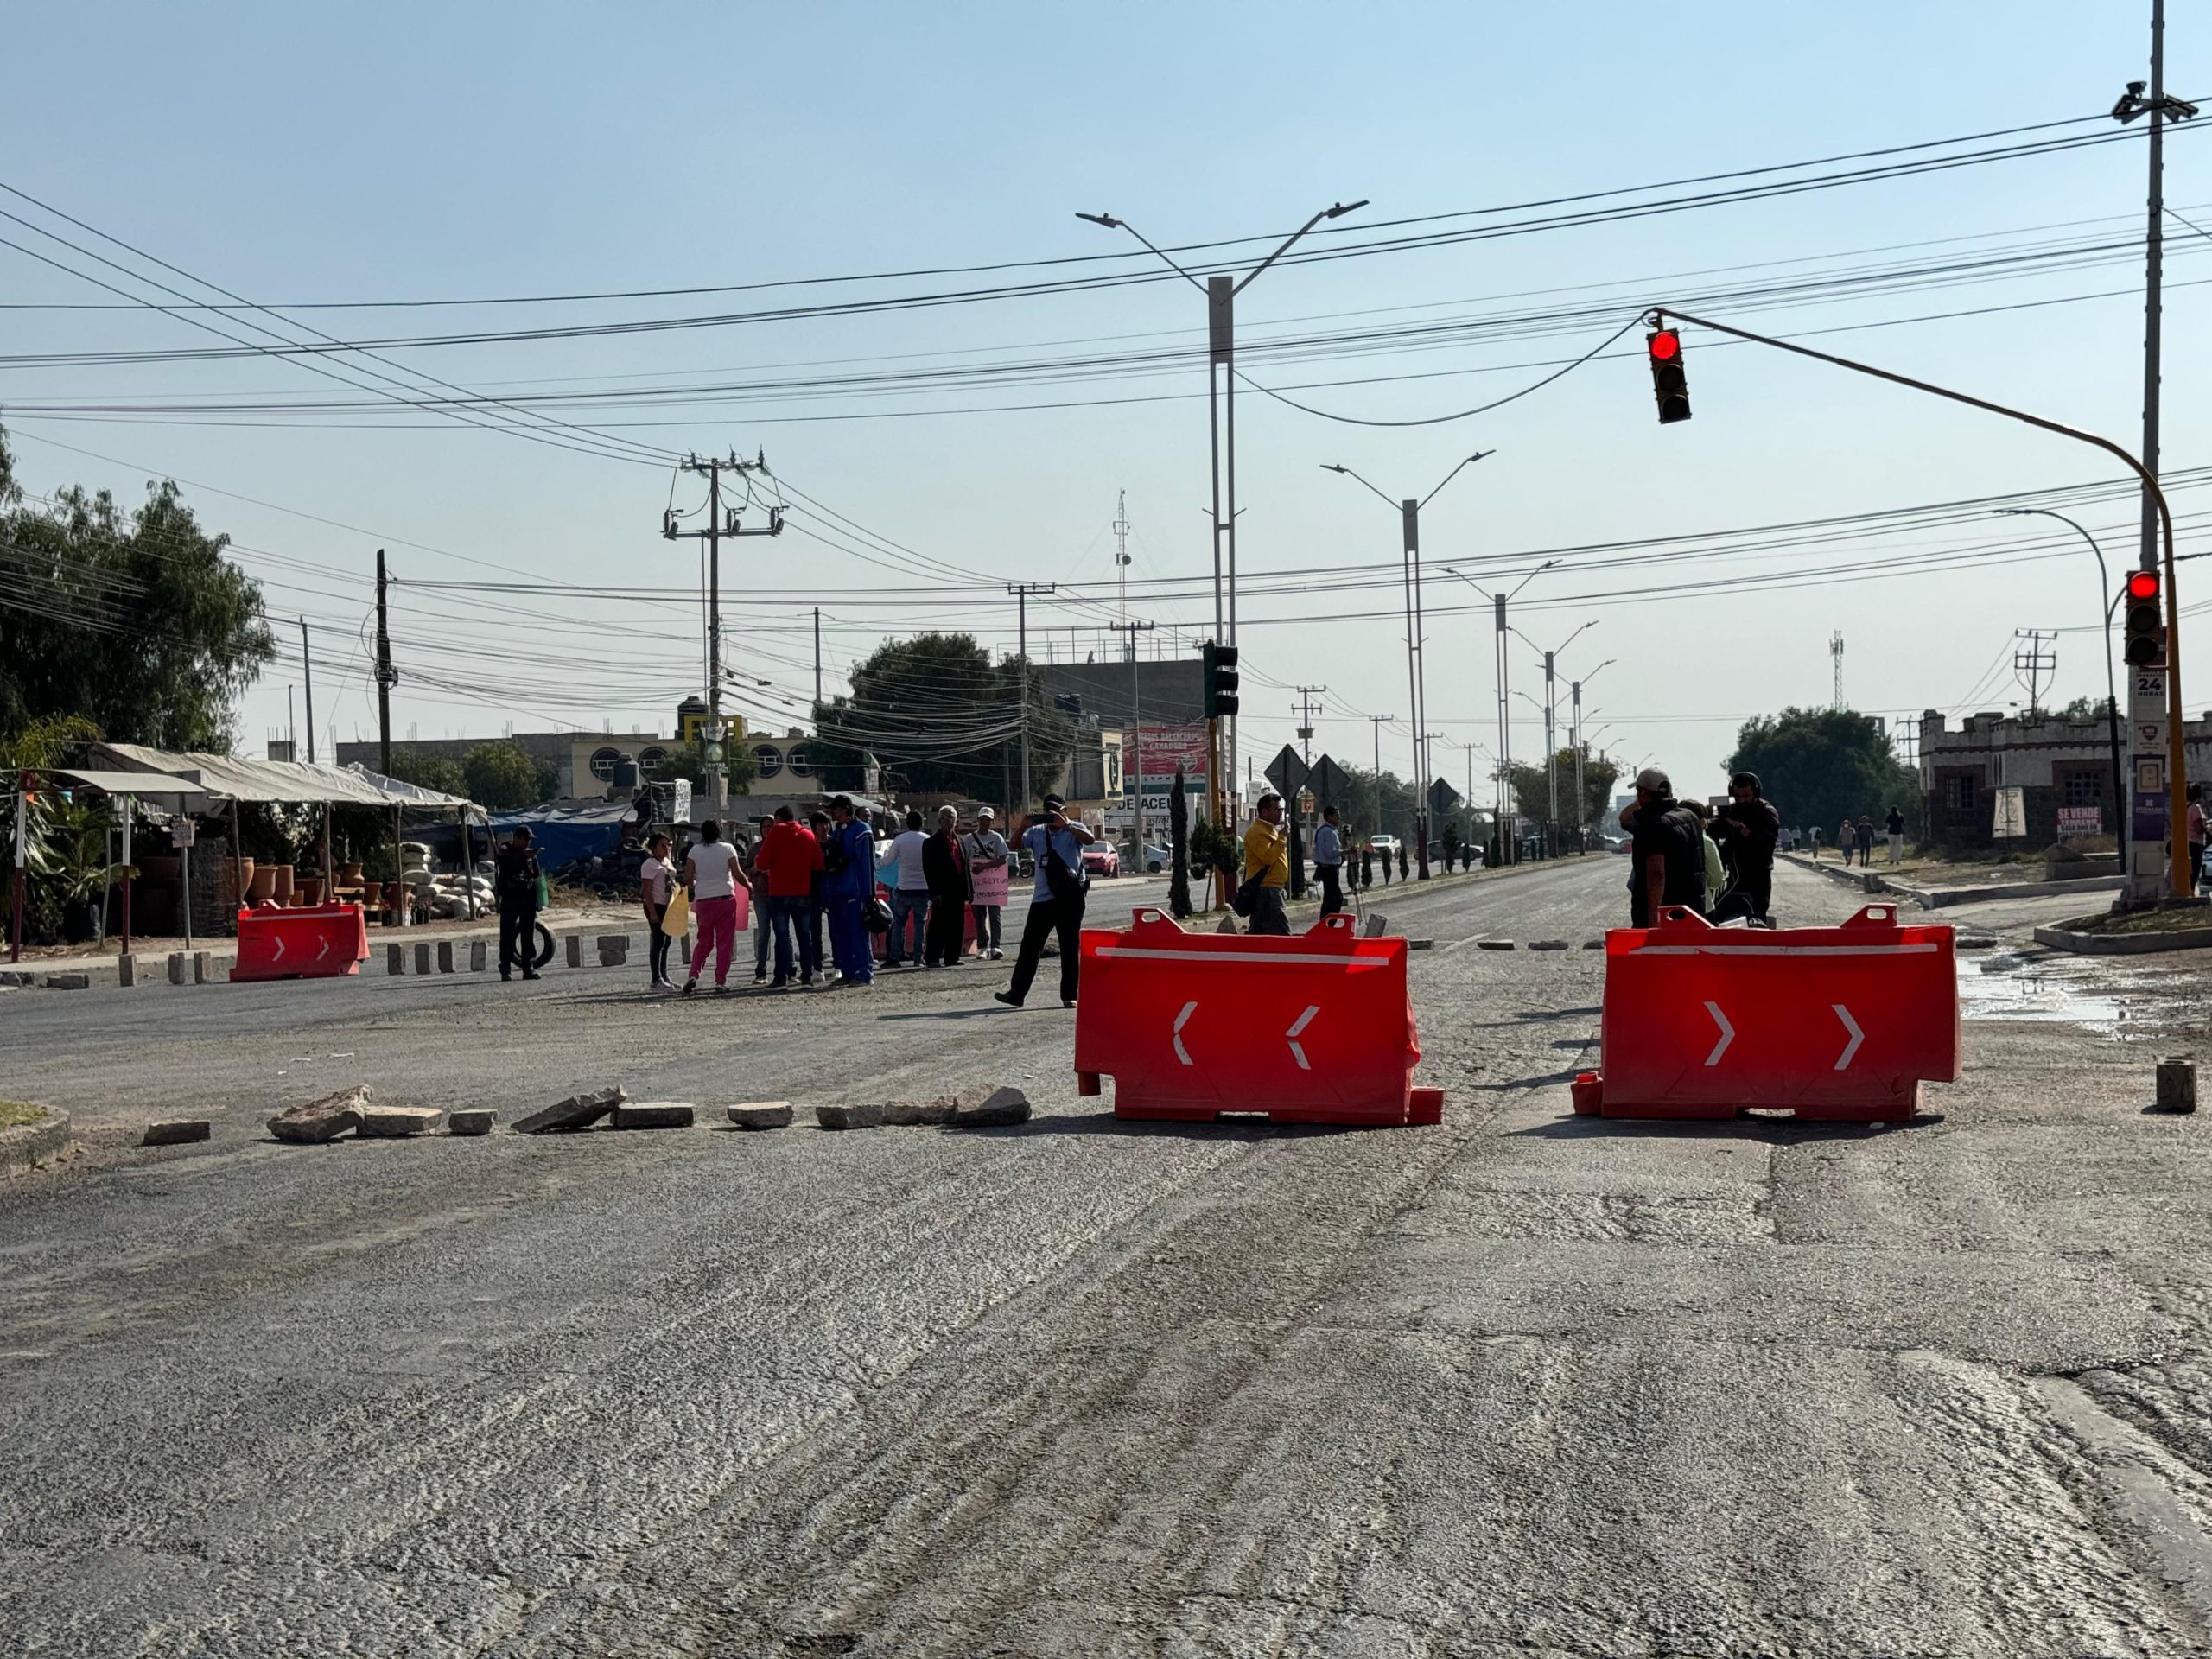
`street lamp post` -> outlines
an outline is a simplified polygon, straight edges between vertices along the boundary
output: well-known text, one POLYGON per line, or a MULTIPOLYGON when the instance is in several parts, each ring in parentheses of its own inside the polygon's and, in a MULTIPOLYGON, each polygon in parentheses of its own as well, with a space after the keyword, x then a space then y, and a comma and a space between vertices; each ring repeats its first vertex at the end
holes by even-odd
MULTIPOLYGON (((1156 257, 1206 296, 1208 314, 1208 372, 1215 639, 1234 647, 1237 638, 1236 597, 1236 460, 1234 420, 1234 298, 1323 220, 1338 219, 1368 204, 1363 199, 1349 204, 1337 203, 1315 213, 1241 279, 1228 273, 1211 274, 1202 282, 1127 222, 1107 213, 1077 213, 1077 217, 1105 228, 1125 230, 1156 257), (1224 582, 1224 536, 1227 577, 1224 582)), ((1233 787, 1225 790, 1219 777, 1214 779, 1214 823, 1234 829, 1224 809, 1233 801, 1237 754, 1237 719, 1228 717, 1225 772, 1233 787)))
POLYGON ((1545 679, 1544 705, 1547 761, 1548 801, 1550 825, 1548 834, 1555 836, 1560 821, 1560 810, 1555 727, 1555 659, 1580 633, 1596 624, 1595 619, 1579 626, 1559 646, 1546 651, 1516 627, 1513 632, 1542 657, 1545 679))
MULTIPOLYGON (((1499 793, 1501 851, 1504 851, 1508 839, 1503 825, 1510 810, 1516 809, 1510 777, 1510 667, 1506 648, 1509 602, 1538 575, 1560 563, 1558 559, 1546 561, 1528 574, 1509 594, 1491 594, 1469 576, 1452 567, 1445 567, 1446 573, 1454 575, 1493 602, 1495 613, 1494 671, 1497 692, 1499 719, 1499 793)), ((1517 844, 1506 857, 1506 862, 1516 861, 1517 844)))
POLYGON ((2117 845, 2123 873, 2127 869, 2127 840, 2130 829, 2116 697, 2110 622, 2120 594, 2110 585, 2107 568, 2101 546, 2088 531, 2071 518, 2047 508, 1995 508, 1999 516, 2047 516, 2069 525, 2082 537, 2097 559, 2101 590, 2106 598, 2103 620, 2105 665, 2107 681, 2107 707, 2109 744, 2114 796, 2117 845))
POLYGON ((1426 497, 1395 501, 1352 468, 1323 462, 1323 469, 1352 478, 1400 511, 1402 539, 1402 566, 1405 586, 1405 600, 1415 779, 1415 825, 1420 879, 1427 880, 1427 820, 1426 797, 1433 775, 1427 744, 1422 616, 1419 529, 1419 512, 1465 468, 1495 451, 1477 452, 1459 462, 1426 497))
POLYGON ((1605 659, 1580 679, 1571 683, 1573 708, 1572 745, 1575 758, 1575 804, 1577 815, 1577 853, 1586 850, 1586 832, 1592 815, 1588 810, 1584 776, 1585 746, 1582 730, 1583 713, 1581 703, 1582 686, 1618 659, 1605 659))

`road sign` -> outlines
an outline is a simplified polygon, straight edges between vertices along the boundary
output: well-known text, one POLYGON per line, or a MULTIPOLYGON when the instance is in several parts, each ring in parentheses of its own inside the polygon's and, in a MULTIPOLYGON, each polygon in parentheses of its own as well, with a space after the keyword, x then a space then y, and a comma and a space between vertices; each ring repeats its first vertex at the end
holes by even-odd
POLYGON ((1430 786, 1427 798, 1432 813, 1440 816, 1448 814, 1462 798, 1458 791, 1444 779, 1439 778, 1430 786))
POLYGON ((1325 754, 1313 763, 1308 782, 1324 807, 1342 804, 1350 791, 1350 779, 1341 767, 1325 754))
POLYGON ((1285 796, 1292 796, 1306 783, 1311 774, 1309 768, 1292 747, 1287 743, 1264 770, 1264 776, 1285 796))

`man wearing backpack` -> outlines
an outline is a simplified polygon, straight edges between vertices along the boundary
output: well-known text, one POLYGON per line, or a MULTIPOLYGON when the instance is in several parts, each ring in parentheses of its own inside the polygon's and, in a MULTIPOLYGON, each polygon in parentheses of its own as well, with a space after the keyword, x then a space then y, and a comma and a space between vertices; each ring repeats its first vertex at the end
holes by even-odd
POLYGON ((1082 847, 1095 838, 1087 827, 1066 816, 1063 798, 1047 794, 1041 804, 1042 812, 1031 817, 1022 842, 1033 855, 1036 880, 1012 979, 1007 989, 994 994, 995 999, 1011 1007, 1021 1007, 1033 981, 1048 934, 1058 933, 1060 954, 1060 994, 1064 1007, 1076 1006, 1079 972, 1079 938, 1087 891, 1087 878, 1082 866, 1082 847))

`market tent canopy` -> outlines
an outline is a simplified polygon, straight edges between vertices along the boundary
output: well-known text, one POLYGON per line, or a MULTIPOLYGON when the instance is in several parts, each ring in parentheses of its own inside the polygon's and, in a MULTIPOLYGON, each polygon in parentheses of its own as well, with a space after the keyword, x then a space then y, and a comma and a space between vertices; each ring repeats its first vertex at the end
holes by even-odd
MULTIPOLYGON (((462 798, 425 790, 399 797, 357 771, 299 762, 259 761, 204 752, 168 752, 139 745, 103 742, 92 746, 96 758, 124 772, 162 773, 171 783, 182 779, 200 793, 237 803, 353 804, 385 808, 398 805, 436 806, 453 810, 470 804, 462 798)), ((415 787, 382 779, 395 787, 412 791, 415 787)))
POLYGON ((188 801, 204 799, 204 791, 196 782, 156 772, 147 772, 57 768, 53 774, 67 786, 89 787, 112 795, 128 795, 137 798, 175 798, 188 801))
POLYGON ((352 762, 345 768, 379 791, 388 805, 442 810, 467 810, 471 823, 480 824, 486 821, 485 809, 461 798, 373 772, 359 762, 352 762))

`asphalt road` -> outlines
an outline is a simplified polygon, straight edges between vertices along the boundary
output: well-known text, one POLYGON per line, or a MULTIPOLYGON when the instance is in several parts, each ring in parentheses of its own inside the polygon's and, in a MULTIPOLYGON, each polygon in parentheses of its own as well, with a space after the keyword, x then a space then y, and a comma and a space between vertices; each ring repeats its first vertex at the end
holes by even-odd
MULTIPOLYGON (((38 1654, 888 1655, 2165 1656, 2202 1652, 2212 1618, 2212 1231, 2198 1120, 2145 1115, 2153 1057, 2202 1042, 2202 978, 2171 959, 2050 963, 2017 944, 2034 906, 1993 907, 2000 944, 1964 964, 1969 1070, 1910 1128, 1635 1125, 1572 1116, 1564 1083, 1594 1056, 1600 954, 1478 950, 1478 937, 1586 938, 1620 915, 1619 861, 1595 860, 1380 899, 1398 928, 1436 941, 1410 970, 1427 1081, 1448 1091, 1443 1126, 1382 1133, 1122 1124, 1073 1090, 1070 1012, 998 1009, 989 969, 897 975, 871 991, 648 1002, 615 970, 504 987, 482 976, 13 995, 0 1008, 0 1077, 87 1124, 87 1160, 0 1187, 0 1572, 16 1650, 38 1654), (639 1098, 843 1100, 1020 1082, 1039 1115, 1010 1131, 695 1131, 276 1146, 258 1126, 276 1105, 359 1080, 399 1101, 523 1109, 574 1088, 620 1081, 639 1098), (128 1150, 147 1116, 219 1113, 208 1146, 128 1150)), ((1865 899, 1794 869, 1777 879, 1785 914, 1836 920, 1865 899)))

